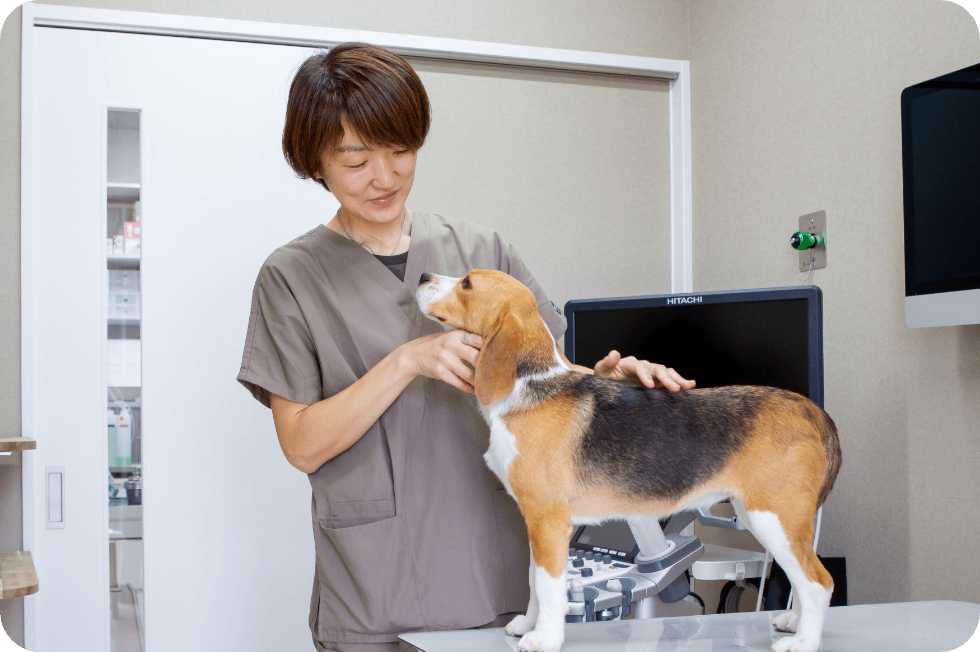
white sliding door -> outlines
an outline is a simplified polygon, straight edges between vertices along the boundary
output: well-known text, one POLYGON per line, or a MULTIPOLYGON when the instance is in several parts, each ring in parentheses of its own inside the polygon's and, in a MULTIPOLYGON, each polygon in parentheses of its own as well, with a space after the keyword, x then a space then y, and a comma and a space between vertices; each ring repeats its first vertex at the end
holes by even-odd
MULTIPOLYGON (((28 391, 24 394, 37 449, 33 456, 33 551, 42 589, 26 603, 34 650, 110 651, 106 396, 107 342, 106 184, 107 116, 116 109, 139 115, 141 236, 139 333, 143 572, 146 650, 311 650, 307 621, 313 566, 308 481, 283 459, 270 415, 237 382, 254 276, 272 250, 331 218, 338 204, 320 186, 297 180, 282 158, 280 143, 286 94, 293 72, 310 51, 300 47, 39 27, 31 35, 32 58, 31 217, 25 224, 28 391), (64 467, 64 528, 47 528, 47 467, 64 467)), ((434 124, 409 206, 490 224, 512 240, 559 306, 567 299, 616 294, 658 293, 670 291, 670 189, 667 84, 655 81, 631 82, 600 77, 427 63, 418 65, 433 103, 434 124)))
POLYGON ((300 183, 282 160, 279 139, 287 82, 305 52, 299 48, 42 28, 35 31, 35 218, 33 227, 34 425, 38 447, 35 470, 35 558, 44 591, 36 594, 36 650, 110 651, 110 576, 122 562, 109 558, 107 533, 106 408, 103 356, 114 348, 106 338, 106 115, 119 108, 140 114, 141 176, 140 337, 135 342, 141 351, 142 528, 146 649, 150 652, 198 649, 221 650, 307 649, 310 639, 307 621, 313 570, 308 481, 287 463, 279 449, 270 413, 237 383, 252 287, 258 268, 273 249, 326 220, 336 208, 331 196, 311 184, 300 183), (44 470, 48 466, 65 466, 65 528, 46 529, 44 470))

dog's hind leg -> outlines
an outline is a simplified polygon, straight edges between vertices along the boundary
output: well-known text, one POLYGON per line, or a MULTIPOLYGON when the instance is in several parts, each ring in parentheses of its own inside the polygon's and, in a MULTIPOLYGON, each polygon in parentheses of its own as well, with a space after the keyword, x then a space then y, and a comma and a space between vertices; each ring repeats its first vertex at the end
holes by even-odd
MULTIPOLYGON (((800 615, 800 599, 794 599, 791 610, 786 611, 773 619, 773 625, 779 631, 792 633, 796 633, 800 615)), ((752 525, 750 518, 744 505, 741 500, 734 498, 731 501, 737 516, 740 521, 756 538, 761 543, 772 553, 771 549, 763 541, 763 536, 756 532, 752 525)))
POLYGON ((527 524, 533 562, 533 571, 532 589, 536 597, 537 607, 537 617, 532 630, 523 635, 518 646, 519 652, 558 652, 564 640, 565 616, 568 608, 565 578, 568 539, 571 525, 568 504, 558 504, 542 509, 536 509, 521 505, 527 524))
POLYGON ((770 552, 786 573, 794 589, 799 610, 798 614, 792 612, 776 617, 773 622, 778 630, 791 630, 795 624, 796 636, 782 638, 772 645, 773 652, 816 652, 819 648, 823 623, 833 588, 832 578, 820 562, 812 548, 813 525, 811 520, 804 516, 796 518, 786 512, 781 517, 773 512, 747 510, 748 524, 751 531, 770 552))

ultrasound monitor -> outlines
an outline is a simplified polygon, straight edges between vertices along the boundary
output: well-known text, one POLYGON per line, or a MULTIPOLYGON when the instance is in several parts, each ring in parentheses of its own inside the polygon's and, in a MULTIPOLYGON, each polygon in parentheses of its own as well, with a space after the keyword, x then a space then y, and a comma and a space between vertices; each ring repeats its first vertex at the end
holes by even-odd
MULTIPOLYGON (((823 408, 822 291, 816 286, 695 293, 688 295, 655 295, 569 301, 564 307, 568 323, 563 349, 571 362, 591 368, 611 350, 672 367, 685 378, 696 380, 698 388, 732 385, 765 385, 801 393, 823 408)), ((618 558, 631 560, 636 553, 635 542, 626 523, 609 522, 598 526, 581 526, 575 530, 569 546, 590 551, 599 546, 623 552, 618 558)))
POLYGON ((806 396, 823 407, 822 292, 817 286, 696 293, 691 295, 657 295, 569 301, 564 308, 568 322, 564 344, 565 354, 573 363, 591 368, 611 350, 672 367, 685 378, 695 380, 700 388, 734 385, 765 385, 790 390, 806 396))

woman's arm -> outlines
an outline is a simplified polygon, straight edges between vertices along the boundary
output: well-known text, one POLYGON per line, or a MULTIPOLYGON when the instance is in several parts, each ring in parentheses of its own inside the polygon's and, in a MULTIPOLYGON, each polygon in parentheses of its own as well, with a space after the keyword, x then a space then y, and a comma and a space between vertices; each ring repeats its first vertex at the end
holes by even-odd
POLYGON ((294 402, 270 393, 271 406, 281 449, 292 466, 306 473, 312 473, 326 462, 348 449, 375 423, 415 377, 422 375, 442 380, 468 393, 473 393, 473 369, 463 362, 475 366, 483 339, 470 333, 467 344, 462 343, 463 332, 458 330, 428 335, 398 347, 352 385, 335 395, 311 405, 294 402))

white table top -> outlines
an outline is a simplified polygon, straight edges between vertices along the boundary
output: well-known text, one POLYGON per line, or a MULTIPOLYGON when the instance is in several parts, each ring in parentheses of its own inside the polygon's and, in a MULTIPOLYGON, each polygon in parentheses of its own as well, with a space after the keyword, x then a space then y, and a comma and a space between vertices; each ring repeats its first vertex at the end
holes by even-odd
MULTIPOLYGON (((933 601, 829 608, 825 624, 821 650, 825 652, 947 652, 961 646, 977 631, 980 620, 980 605, 954 601, 933 601)), ((775 632, 769 621, 781 612, 746 613, 573 624, 566 625, 563 652, 740 652, 751 651, 768 652, 773 641, 788 635, 775 632)), ((424 632, 404 634, 401 639, 425 652, 512 652, 517 650, 517 638, 507 636, 501 628, 442 632, 424 632)))

